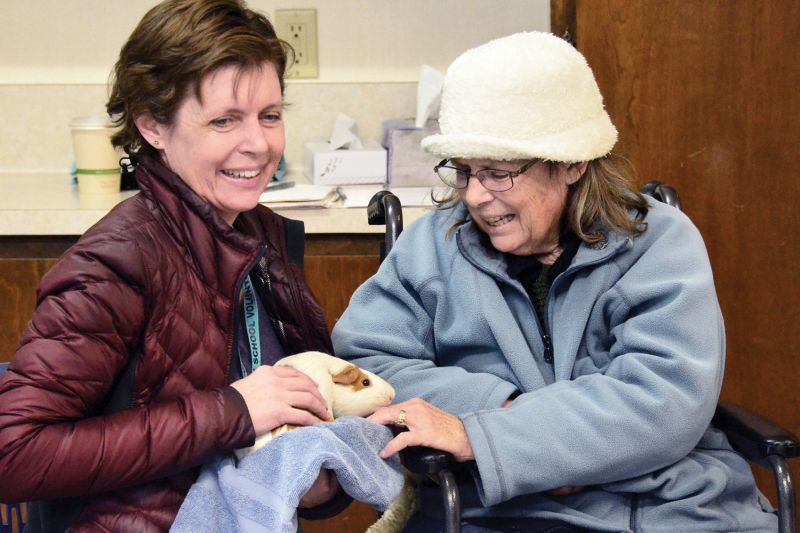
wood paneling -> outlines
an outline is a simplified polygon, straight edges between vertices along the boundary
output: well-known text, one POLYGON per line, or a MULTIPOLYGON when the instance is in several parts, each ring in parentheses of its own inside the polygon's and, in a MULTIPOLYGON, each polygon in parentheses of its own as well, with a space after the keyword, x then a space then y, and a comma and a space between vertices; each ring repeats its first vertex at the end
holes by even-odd
MULTIPOLYGON (((796 205, 800 190, 794 167, 800 138, 800 100, 796 95, 800 80, 800 43, 796 38, 800 4, 794 0, 752 1, 663 0, 658 2, 622 0, 577 0, 575 13, 577 45, 594 70, 608 110, 620 132, 619 149, 630 157, 643 182, 654 179, 673 184, 680 192, 685 210, 702 232, 709 251, 727 331, 727 364, 722 396, 766 415, 800 435, 800 408, 797 363, 800 352, 800 302, 796 264, 800 258, 800 240, 793 237, 800 220, 796 205)), ((760 487, 774 495, 771 478, 757 469, 760 487)), ((556 12, 572 2, 561 0, 551 3, 556 12)), ((554 15, 554 33, 559 33, 556 22, 569 17, 554 15)), ((800 467, 793 465, 794 475, 800 480, 800 467)))
POLYGON ((53 259, 24 259, 18 260, 0 259, 0 318, 0 361, 10 361, 16 348, 20 334, 32 314, 35 304, 36 288, 41 278, 54 263, 53 259))
POLYGON ((36 289, 42 276, 48 271, 63 252, 76 241, 78 237, 0 237, 0 304, 0 362, 10 361, 16 349, 20 334, 30 318, 35 307, 36 289))
POLYGON ((378 269, 379 263, 379 250, 383 235, 366 235, 364 236, 343 236, 338 238, 310 236, 307 243, 304 269, 308 285, 314 293, 325 311, 328 325, 331 329, 348 304, 354 290, 378 269))

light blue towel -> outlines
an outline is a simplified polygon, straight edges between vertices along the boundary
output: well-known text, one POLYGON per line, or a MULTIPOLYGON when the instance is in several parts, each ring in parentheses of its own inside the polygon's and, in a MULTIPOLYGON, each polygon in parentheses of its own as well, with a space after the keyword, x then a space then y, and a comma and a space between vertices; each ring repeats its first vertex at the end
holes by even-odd
POLYGON ((321 467, 334 470, 343 489, 352 497, 383 512, 399 494, 403 485, 403 477, 399 460, 396 455, 386 460, 381 459, 377 453, 392 439, 391 431, 384 426, 356 417, 342 417, 333 422, 295 429, 279 436, 237 463, 232 453, 218 456, 204 467, 198 479, 189 491, 172 527, 171 532, 294 532, 297 528, 296 508, 300 499, 314 482, 321 467))

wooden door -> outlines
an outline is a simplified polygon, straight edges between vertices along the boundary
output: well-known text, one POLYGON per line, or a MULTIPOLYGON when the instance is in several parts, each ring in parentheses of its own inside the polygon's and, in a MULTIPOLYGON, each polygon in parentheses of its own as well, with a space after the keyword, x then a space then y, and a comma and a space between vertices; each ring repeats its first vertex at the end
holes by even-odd
MULTIPOLYGON (((800 197, 800 184, 795 167, 800 151, 800 78, 799 3, 793 0, 660 0, 551 0, 553 32, 560 35, 567 27, 593 69, 610 114, 621 133, 619 147, 638 169, 641 182, 656 179, 674 185, 680 193, 685 210, 704 234, 726 323, 728 348, 722 398, 750 407, 800 435, 800 376, 796 364, 800 359, 800 299, 798 295, 800 242, 795 233, 800 223, 797 204, 800 197)), ((757 468, 759 483, 775 502, 771 476, 757 468)), ((800 465, 793 465, 795 479, 800 481, 800 465)))

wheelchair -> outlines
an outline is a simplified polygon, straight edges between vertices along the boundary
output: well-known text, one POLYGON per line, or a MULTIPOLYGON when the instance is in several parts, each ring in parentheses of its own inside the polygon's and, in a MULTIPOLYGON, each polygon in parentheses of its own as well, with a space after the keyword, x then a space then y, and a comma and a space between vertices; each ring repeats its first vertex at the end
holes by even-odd
MULTIPOLYGON (((726 402, 719 402, 713 420, 713 425, 725 433, 733 448, 751 462, 771 470, 777 486, 779 533, 796 533, 796 497, 792 476, 786 460, 798 457, 800 453, 800 441, 793 433, 738 405, 726 402)), ((413 473, 427 476, 439 484, 443 502, 443 521, 445 533, 458 533, 460 529, 460 500, 454 472, 455 463, 449 453, 425 447, 411 447, 401 452, 404 466, 413 473)), ((385 238, 381 245, 381 261, 388 254, 403 228, 402 207, 399 199, 389 191, 384 190, 374 194, 368 205, 368 224, 373 225, 386 225, 385 238)), ((681 209, 680 196, 673 187, 657 181, 650 181, 641 188, 641 192, 676 208, 681 209)))

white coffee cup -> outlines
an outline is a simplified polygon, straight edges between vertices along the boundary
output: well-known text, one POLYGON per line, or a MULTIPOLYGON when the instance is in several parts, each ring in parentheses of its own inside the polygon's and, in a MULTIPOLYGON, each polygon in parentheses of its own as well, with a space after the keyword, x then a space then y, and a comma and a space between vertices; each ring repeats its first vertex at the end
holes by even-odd
POLYGON ((114 131, 113 125, 107 117, 93 116, 75 118, 70 122, 75 160, 77 169, 79 194, 100 195, 119 193, 121 177, 119 161, 125 154, 121 149, 116 149, 112 146, 110 138, 114 131))

